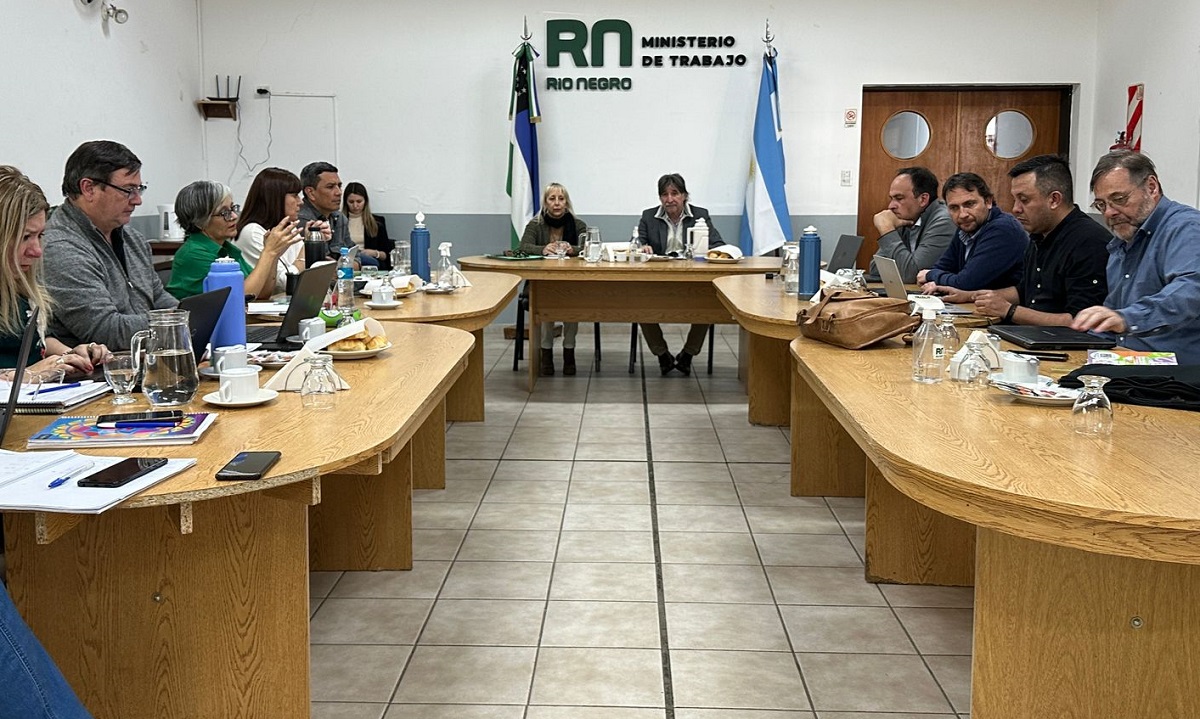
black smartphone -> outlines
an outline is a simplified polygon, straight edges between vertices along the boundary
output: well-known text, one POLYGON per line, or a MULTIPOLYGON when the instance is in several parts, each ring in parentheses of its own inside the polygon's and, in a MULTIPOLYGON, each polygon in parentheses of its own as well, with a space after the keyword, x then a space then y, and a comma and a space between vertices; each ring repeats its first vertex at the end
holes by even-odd
POLYGON ((215 474, 216 480, 252 480, 261 479, 268 469, 274 465, 281 457, 281 453, 277 451, 251 451, 247 452, 240 452, 221 469, 215 474))
POLYGON ((183 410, 161 410, 130 413, 121 413, 100 415, 97 419, 96 426, 102 428, 114 428, 118 423, 141 422, 172 422, 177 424, 183 421, 183 410))
POLYGON ((84 487, 117 488, 156 469, 163 467, 168 461, 164 458, 129 458, 77 480, 77 486, 84 487))

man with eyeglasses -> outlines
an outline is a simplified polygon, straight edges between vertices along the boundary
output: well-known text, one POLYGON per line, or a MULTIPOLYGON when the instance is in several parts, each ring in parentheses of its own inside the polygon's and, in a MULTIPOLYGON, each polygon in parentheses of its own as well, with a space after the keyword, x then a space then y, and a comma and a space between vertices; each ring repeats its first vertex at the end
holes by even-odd
POLYGON ((166 292, 154 268, 150 245, 144 236, 127 225, 146 188, 140 177, 141 161, 126 147, 113 141, 88 141, 77 148, 66 161, 62 190, 66 199, 48 220, 44 237, 43 266, 45 282, 55 306, 49 333, 71 346, 89 342, 105 344, 112 350, 129 349, 134 332, 148 328, 148 310, 174 308, 178 301, 166 292))
POLYGON ((1108 244, 1109 257, 1107 267, 1108 293, 1103 306, 1093 306, 1079 312, 1072 326, 1076 329, 1112 333, 1121 346, 1140 351, 1174 352, 1179 364, 1200 364, 1200 211, 1165 198, 1153 161, 1139 152, 1114 151, 1101 158, 1091 176, 1091 188, 1097 200, 1091 206, 1103 216, 1114 237, 1108 244))

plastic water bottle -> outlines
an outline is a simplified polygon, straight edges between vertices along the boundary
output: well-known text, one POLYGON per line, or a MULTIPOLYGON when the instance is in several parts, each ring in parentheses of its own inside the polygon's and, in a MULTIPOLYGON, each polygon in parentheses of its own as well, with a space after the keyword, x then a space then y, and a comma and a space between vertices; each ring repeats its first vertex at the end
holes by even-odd
POLYGON ((349 256, 349 248, 343 247, 340 251, 340 257, 337 265, 336 282, 337 298, 336 305, 346 318, 352 316, 354 311, 354 272, 352 262, 349 256))
POLYGON ((628 251, 630 263, 648 261, 649 257, 644 251, 644 245, 639 236, 637 226, 634 226, 632 233, 628 251))
POLYGON ((936 322, 936 311, 932 309, 924 309, 922 313, 923 322, 913 335, 913 368, 912 379, 916 382, 930 384, 942 381, 945 365, 944 346, 936 322))
POLYGON ((212 348, 246 344, 246 324, 244 278, 239 264, 235 259, 225 257, 213 262, 209 272, 202 284, 204 292, 208 292, 224 287, 229 287, 230 291, 215 327, 210 341, 212 348))
POLYGON ((390 257, 393 273, 399 275, 407 275, 411 274, 411 239, 401 237, 395 241, 394 247, 390 253, 390 257))
POLYGON ((938 330, 939 335, 938 342, 943 347, 943 354, 947 371, 951 360, 959 350, 961 346, 961 340, 952 315, 946 314, 942 314, 938 330))
POLYGON ((429 255, 431 239, 430 233, 424 223, 425 215, 419 211, 416 216, 416 223, 410 234, 410 245, 411 273, 419 276, 426 282, 431 281, 429 255))
POLYGON ((448 242, 444 242, 439 245, 439 250, 440 258, 437 275, 437 286, 443 289, 450 289, 454 287, 454 270, 450 255, 451 253, 452 243, 448 242))
POLYGON ((786 294, 795 296, 799 294, 800 280, 800 270, 799 249, 795 245, 789 246, 785 244, 782 266, 783 292, 786 294))
POLYGON ((799 242, 800 274, 799 293, 803 296, 810 296, 819 291, 821 247, 821 241, 816 228, 811 225, 805 228, 799 242))

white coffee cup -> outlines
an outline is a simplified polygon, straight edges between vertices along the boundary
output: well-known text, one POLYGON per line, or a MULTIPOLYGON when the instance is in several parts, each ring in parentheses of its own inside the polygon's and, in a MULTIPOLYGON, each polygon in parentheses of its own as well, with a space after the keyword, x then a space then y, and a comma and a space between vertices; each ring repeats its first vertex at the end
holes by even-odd
POLYGON ((394 301, 395 295, 395 290, 390 283, 385 282, 373 290, 372 295, 372 301, 376 304, 390 304, 394 301))
POLYGON ((255 400, 259 394, 259 381, 258 377, 261 367, 255 366, 246 366, 226 369, 219 374, 219 396, 222 402, 238 402, 255 400))
POLYGON ((1017 383, 1033 383, 1037 382, 1040 365, 1038 358, 1005 351, 1001 356, 1001 362, 1005 381, 1017 383))
POLYGON ((248 367, 248 356, 246 347, 242 345, 229 346, 216 348, 212 352, 213 357, 211 363, 213 367, 218 373, 222 373, 227 370, 231 369, 248 367))

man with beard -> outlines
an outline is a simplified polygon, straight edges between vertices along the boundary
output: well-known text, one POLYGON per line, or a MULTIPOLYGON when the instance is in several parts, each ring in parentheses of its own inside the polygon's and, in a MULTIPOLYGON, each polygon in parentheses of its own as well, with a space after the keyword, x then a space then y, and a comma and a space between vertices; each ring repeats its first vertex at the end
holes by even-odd
POLYGON ((1153 161, 1139 152, 1114 151, 1101 158, 1091 176, 1091 188, 1096 200, 1091 207, 1102 213, 1114 237, 1108 244, 1109 257, 1107 266, 1108 294, 1103 305, 1080 310, 1072 326, 1076 329, 1112 333, 1120 345, 1134 350, 1175 352, 1179 364, 1200 364, 1200 211, 1165 198, 1153 161))

